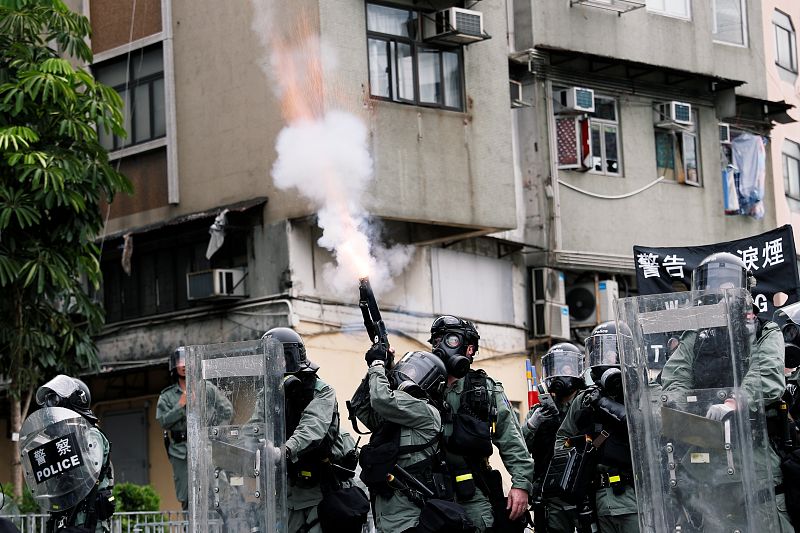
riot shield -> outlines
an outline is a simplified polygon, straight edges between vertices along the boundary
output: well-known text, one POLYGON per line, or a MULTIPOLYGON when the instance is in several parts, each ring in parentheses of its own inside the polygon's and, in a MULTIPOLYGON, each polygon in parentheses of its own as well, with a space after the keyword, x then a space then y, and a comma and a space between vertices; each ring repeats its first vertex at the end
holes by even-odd
POLYGON ((773 475, 778 468, 777 457, 769 446, 759 372, 761 356, 754 347, 755 325, 749 293, 741 289, 718 292, 684 292, 626 298, 617 302, 617 323, 627 325, 632 335, 630 342, 620 343, 625 397, 641 532, 749 532, 777 530, 773 475), (674 338, 681 340, 670 350, 666 341, 674 338))
POLYGON ((99 478, 103 463, 103 443, 101 434, 78 413, 62 407, 45 407, 34 412, 23 423, 20 434, 21 448, 21 457, 26 483, 41 509, 48 512, 70 509, 82 501, 90 492, 99 478))
POLYGON ((188 453, 189 465, 191 530, 195 532, 285 532, 287 527, 285 458, 281 448, 285 442, 283 384, 284 360, 282 346, 278 341, 270 340, 186 347, 188 453))

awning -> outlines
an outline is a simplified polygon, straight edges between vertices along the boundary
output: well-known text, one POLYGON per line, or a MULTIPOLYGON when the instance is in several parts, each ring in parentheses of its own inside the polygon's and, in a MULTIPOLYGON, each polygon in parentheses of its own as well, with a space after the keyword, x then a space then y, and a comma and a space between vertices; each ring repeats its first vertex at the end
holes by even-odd
POLYGON ((230 212, 244 212, 257 207, 265 205, 268 201, 268 197, 256 197, 251 199, 220 206, 208 210, 182 215, 156 223, 143 226, 136 228, 128 228, 104 235, 98 239, 99 242, 111 240, 122 237, 127 234, 141 234, 171 226, 183 224, 189 222, 205 219, 213 219, 226 208, 230 212))

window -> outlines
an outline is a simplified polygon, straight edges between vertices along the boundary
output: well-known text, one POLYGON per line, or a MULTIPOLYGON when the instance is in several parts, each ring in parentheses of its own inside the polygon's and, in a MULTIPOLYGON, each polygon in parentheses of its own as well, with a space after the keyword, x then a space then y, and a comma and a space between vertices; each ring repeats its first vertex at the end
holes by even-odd
POLYGON ((786 139, 784 142, 782 158, 783 167, 784 191, 786 196, 796 200, 800 200, 800 145, 786 139))
POLYGON ((659 14, 664 15, 688 19, 691 18, 690 4, 689 0, 647 0, 646 5, 648 11, 659 14))
POLYGON ((746 14, 746 9, 745 0, 714 0, 713 6, 714 12, 714 24, 713 33, 715 41, 744 46, 746 45, 746 28, 745 24, 746 14))
POLYGON ((374 97, 397 102, 459 110, 463 110, 463 68, 461 50, 436 46, 421 41, 421 28, 423 17, 430 16, 414 10, 367 3, 367 29, 370 93, 374 97))
POLYGON ((161 45, 145 48, 93 66, 93 70, 97 80, 115 89, 122 96, 123 104, 124 126, 128 134, 127 138, 123 139, 112 135, 101 129, 98 133, 101 144, 108 150, 115 150, 160 138, 166 136, 163 57, 161 45))
POLYGON ((773 24, 775 29, 776 51, 776 64, 792 72, 797 72, 796 35, 792 22, 789 16, 782 12, 775 10, 773 14, 773 24))
POLYGON ((671 180, 692 185, 701 185, 701 175, 699 153, 698 124, 698 113, 693 109, 692 114, 693 125, 673 129, 655 128, 655 141, 657 169, 657 174, 671 180))
POLYGON ((619 147, 619 128, 616 99, 595 95, 595 112, 590 115, 589 122, 591 151, 592 155, 590 172, 611 175, 621 175, 621 169, 619 147))

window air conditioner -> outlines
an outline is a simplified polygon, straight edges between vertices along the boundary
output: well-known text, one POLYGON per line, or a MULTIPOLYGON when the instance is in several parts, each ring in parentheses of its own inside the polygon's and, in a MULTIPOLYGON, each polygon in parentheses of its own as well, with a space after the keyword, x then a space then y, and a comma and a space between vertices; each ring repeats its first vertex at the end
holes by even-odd
POLYGON ((187 300, 214 300, 237 299, 246 297, 244 283, 245 271, 240 269, 213 269, 203 271, 187 273, 187 300))
POLYGON ((557 101, 561 107, 558 111, 560 113, 567 113, 571 112, 580 113, 591 113, 595 112, 594 93, 592 89, 577 87, 572 87, 558 91, 557 96, 557 101))
POLYGON ((618 296, 618 285, 616 281, 610 280, 602 280, 598 284, 596 295, 594 282, 588 282, 575 285, 567 291, 566 300, 569 310, 571 322, 571 327, 592 327, 603 322, 615 319, 614 306, 614 301, 618 296))
POLYGON ((514 80, 509 80, 510 91, 511 105, 512 108, 517 108, 524 107, 525 103, 522 97, 522 83, 518 81, 514 80))
POLYGON ((672 101, 670 102, 665 102, 658 105, 658 112, 657 123, 667 122, 682 125, 692 125, 692 109, 690 104, 676 101, 672 101))
POLYGON ((426 41, 432 41, 455 44, 467 44, 484 40, 490 37, 484 33, 483 22, 483 12, 454 7, 450 7, 424 17, 424 37, 426 41))
POLYGON ((719 131, 719 139, 721 144, 730 144, 731 142, 730 125, 726 123, 718 123, 719 131))

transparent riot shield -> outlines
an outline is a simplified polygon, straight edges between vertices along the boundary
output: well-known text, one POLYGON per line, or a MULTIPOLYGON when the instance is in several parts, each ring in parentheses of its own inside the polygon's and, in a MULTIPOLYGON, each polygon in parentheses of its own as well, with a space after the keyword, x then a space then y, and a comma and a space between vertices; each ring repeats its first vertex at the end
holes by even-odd
POLYGON ((41 509, 48 512, 70 509, 82 501, 90 492, 99 478, 103 463, 103 443, 101 433, 79 414, 69 409, 58 407, 46 407, 33 412, 23 423, 20 434, 21 444, 21 457, 26 483, 41 509))
POLYGON ((190 523, 192 532, 287 532, 286 486, 285 462, 282 446, 285 442, 283 384, 284 360, 281 343, 271 340, 186 347, 188 453, 190 490, 190 523))
POLYGON ((763 354, 755 344, 755 325, 749 294, 742 289, 717 293, 705 292, 673 293, 620 299, 617 303, 618 331, 630 330, 631 337, 620 343, 625 395, 641 532, 736 532, 777 531, 773 476, 779 468, 777 456, 770 448, 766 430, 760 371, 767 357, 782 357, 782 354, 763 354))

